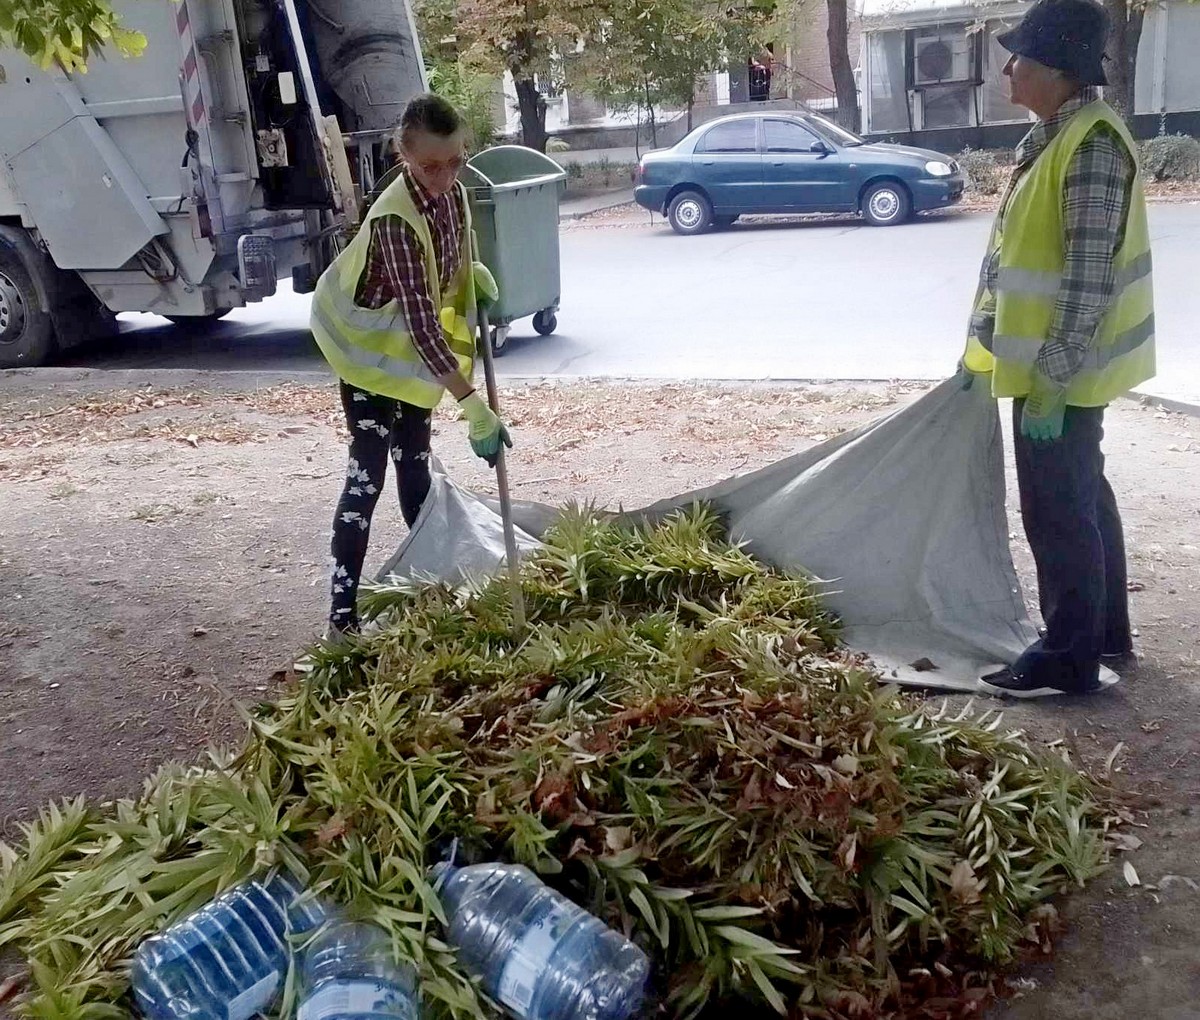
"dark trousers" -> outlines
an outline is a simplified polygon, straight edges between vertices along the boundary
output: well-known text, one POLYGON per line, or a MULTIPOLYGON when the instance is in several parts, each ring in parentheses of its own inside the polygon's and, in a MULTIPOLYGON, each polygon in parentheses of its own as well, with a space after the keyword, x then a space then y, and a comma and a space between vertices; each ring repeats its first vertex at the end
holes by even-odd
POLYGON ((360 390, 342 382, 339 390, 351 438, 347 476, 334 519, 331 546, 333 561, 330 622, 341 629, 357 624, 356 599, 368 545, 371 519, 386 478, 389 453, 395 465, 401 511, 406 524, 412 527, 430 490, 431 410, 360 390))
POLYGON ((1126 557, 1122 524, 1113 492, 1104 474, 1102 447, 1104 408, 1067 408, 1063 436, 1058 442, 1037 445, 1020 435, 1024 400, 1014 400, 1014 424, 1016 463, 1024 528, 1036 562, 1040 604, 1046 628, 1045 636, 1025 651, 1012 668, 1038 682, 1068 690, 1088 687, 1097 680, 1100 655, 1126 653, 1133 648, 1128 610, 1126 557))

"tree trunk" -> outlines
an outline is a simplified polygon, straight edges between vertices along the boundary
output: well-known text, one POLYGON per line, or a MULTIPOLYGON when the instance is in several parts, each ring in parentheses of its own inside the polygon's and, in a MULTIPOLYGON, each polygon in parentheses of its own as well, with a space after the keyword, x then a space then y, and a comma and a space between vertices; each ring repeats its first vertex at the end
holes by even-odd
POLYGON ((1144 23, 1144 10, 1128 0, 1104 0, 1111 18, 1108 71, 1109 85, 1106 91, 1106 97, 1128 123, 1132 123, 1135 107, 1136 59, 1144 23))
POLYGON ((514 77, 521 123, 521 139, 524 146, 545 153, 548 137, 545 125, 546 119, 546 104, 536 85, 536 81, 531 77, 518 78, 514 77))
POLYGON ((695 100, 694 88, 692 93, 688 98, 686 114, 686 133, 690 134, 693 129, 693 120, 695 100))
POLYGON ((658 147, 656 118, 654 108, 648 77, 644 75, 644 85, 647 109, 651 133, 651 140, 652 148, 657 149, 658 147))
POLYGON ((860 129, 860 117, 856 84, 848 47, 848 19, 847 0, 826 0, 828 16, 827 37, 831 71, 834 82, 838 107, 837 120, 844 129, 857 133, 860 129))

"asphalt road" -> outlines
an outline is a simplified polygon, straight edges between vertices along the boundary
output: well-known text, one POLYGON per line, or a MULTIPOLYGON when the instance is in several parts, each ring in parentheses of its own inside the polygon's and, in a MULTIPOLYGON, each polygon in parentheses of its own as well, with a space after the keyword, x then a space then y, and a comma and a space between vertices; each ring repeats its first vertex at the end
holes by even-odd
MULTIPOLYGON (((527 319, 514 325, 510 350, 498 364, 502 374, 514 376, 747 379, 934 379, 950 373, 956 362, 990 222, 988 214, 953 214, 893 228, 873 229, 851 219, 747 225, 695 238, 677 238, 662 223, 572 229, 562 234, 562 304, 556 336, 538 338, 527 319)), ((323 365, 306 332, 308 299, 286 292, 263 304, 238 311, 205 337, 188 336, 153 315, 129 316, 121 340, 107 351, 83 354, 72 363, 94 367, 299 371, 323 365)), ((1160 374, 1150 392, 1200 404, 1200 203, 1153 205, 1151 219, 1155 261, 1160 374)))

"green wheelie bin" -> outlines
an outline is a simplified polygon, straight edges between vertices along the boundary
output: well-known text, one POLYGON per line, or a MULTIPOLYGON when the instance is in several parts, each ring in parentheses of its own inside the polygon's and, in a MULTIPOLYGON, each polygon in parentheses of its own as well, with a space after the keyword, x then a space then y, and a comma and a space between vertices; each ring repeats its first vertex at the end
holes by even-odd
POLYGON ((512 322, 532 315, 534 330, 543 337, 556 331, 561 292, 559 236, 559 202, 567 177, 563 168, 547 155, 522 146, 504 145, 488 149, 472 157, 459 176, 470 198, 479 257, 494 275, 499 289, 499 301, 489 310, 494 354, 501 355, 506 348, 512 322))

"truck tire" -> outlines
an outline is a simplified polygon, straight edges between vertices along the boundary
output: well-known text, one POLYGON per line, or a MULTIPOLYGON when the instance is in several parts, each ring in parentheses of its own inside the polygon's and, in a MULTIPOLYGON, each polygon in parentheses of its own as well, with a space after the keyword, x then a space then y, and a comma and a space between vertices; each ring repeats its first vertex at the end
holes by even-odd
POLYGON ((191 316, 164 316, 178 328, 192 333, 203 333, 214 327, 231 312, 231 308, 203 315, 191 316))
POLYGON ((45 363, 56 350, 55 331, 51 317, 42 305, 41 293, 18 245, 7 230, 0 230, 0 368, 20 368, 33 367, 45 363))

